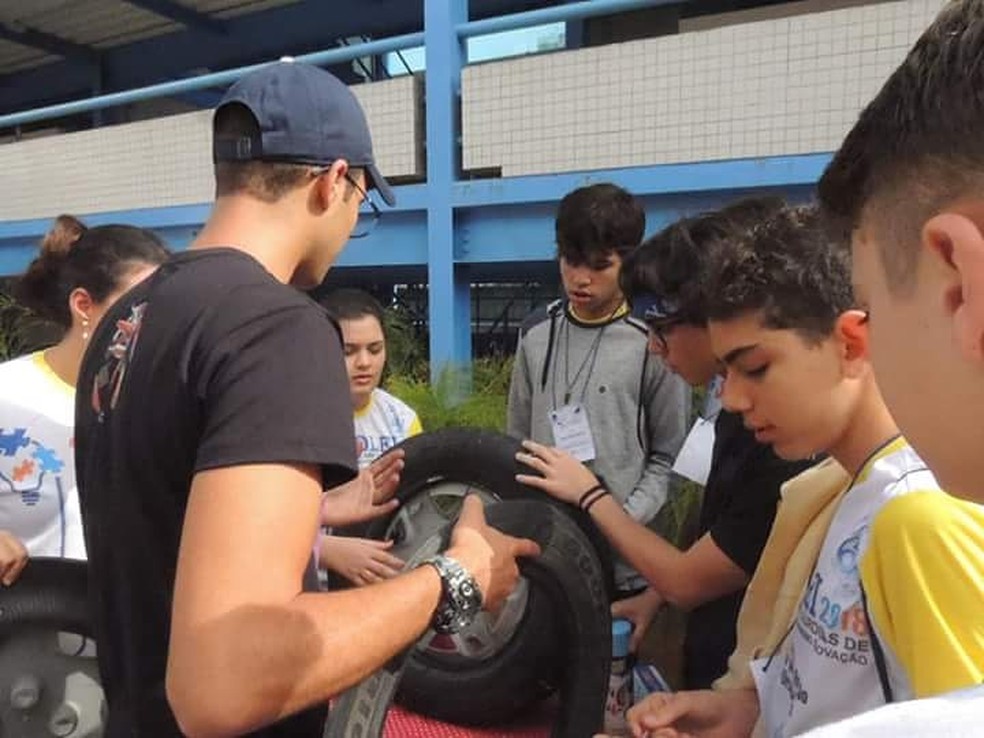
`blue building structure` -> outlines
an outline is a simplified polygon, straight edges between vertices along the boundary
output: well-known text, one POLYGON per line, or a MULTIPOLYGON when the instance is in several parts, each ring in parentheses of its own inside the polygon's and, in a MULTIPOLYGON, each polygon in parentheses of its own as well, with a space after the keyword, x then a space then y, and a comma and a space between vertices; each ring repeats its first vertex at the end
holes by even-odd
MULTIPOLYGON (((617 152, 618 166, 564 167, 564 171, 515 174, 464 167, 463 78, 467 68, 465 45, 469 38, 557 21, 567 23, 567 47, 587 45, 599 19, 629 18, 607 36, 612 43, 632 39, 637 67, 624 69, 626 76, 645 75, 650 54, 655 66, 677 46, 646 46, 644 40, 681 32, 681 19, 712 15, 726 19, 705 29, 694 26, 693 42, 706 43, 753 60, 759 52, 776 75, 782 72, 768 34, 782 34, 786 50, 796 45, 797 18, 783 13, 789 3, 664 0, 581 0, 567 3, 506 0, 369 0, 323 3, 316 0, 272 0, 233 17, 207 11, 203 0, 129 0, 119 2, 159 16, 168 28, 149 37, 98 49, 41 29, 0 23, 0 40, 35 50, 45 60, 0 76, 0 137, 0 194, 6 187, 1 155, 37 127, 89 128, 114 123, 119 106, 159 98, 179 99, 185 106, 210 107, 223 88, 255 65, 287 53, 353 78, 352 60, 375 60, 364 76, 385 77, 381 55, 423 45, 427 62, 423 85, 424 180, 398 185, 396 208, 387 210, 372 233, 342 255, 334 279, 371 271, 389 281, 426 281, 429 291, 430 354, 434 373, 447 364, 467 364, 472 354, 471 285, 481 282, 527 280, 554 274, 553 216, 557 201, 568 191, 585 183, 611 181, 626 187, 645 202, 649 233, 683 213, 711 208, 750 192, 771 191, 797 199, 808 197, 829 156, 838 126, 853 116, 852 100, 831 102, 841 119, 829 123, 826 140, 803 138, 787 148, 756 145, 753 128, 750 148, 722 147, 739 155, 722 157, 712 151, 715 133, 719 143, 740 127, 740 96, 731 105, 733 122, 710 127, 703 153, 690 160, 663 162, 651 152, 629 166, 624 152, 617 152), (735 11, 760 14, 730 19, 735 11), (340 46, 337 39, 366 39, 340 46), (193 69, 224 69, 194 75, 193 69)), ((36 176, 45 180, 51 210, 42 217, 0 217, 0 274, 16 274, 26 266, 52 217, 58 213, 59 170, 39 165, 36 176)), ((207 215, 208 203, 75 212, 91 223, 128 222, 155 229, 178 249, 190 240, 207 215)), ((843 2, 807 0, 815 6, 819 32, 844 20, 843 2)), ((780 112, 761 111, 762 120, 785 114, 801 128, 813 125, 811 112, 797 118, 797 96, 783 91, 780 112)), ((875 28, 891 3, 866 3, 857 12, 879 11, 869 21, 875 28)), ((817 64, 804 69, 822 69, 837 49, 821 49, 817 64)), ((817 76, 817 87, 836 89, 841 80, 817 76)), ((940 2, 913 0, 930 16, 940 2)), ((653 118, 641 110, 637 125, 650 126, 653 118)), ((894 40, 900 55, 909 42, 907 37, 894 40)), ((872 79, 894 60, 880 60, 872 79)), ((758 90, 756 100, 771 100, 769 91, 758 90)), ((0 45, 0 74, 6 72, 0 45)), ((111 0, 92 0, 94 8, 111 0)), ((850 64, 843 79, 851 82, 850 64)))

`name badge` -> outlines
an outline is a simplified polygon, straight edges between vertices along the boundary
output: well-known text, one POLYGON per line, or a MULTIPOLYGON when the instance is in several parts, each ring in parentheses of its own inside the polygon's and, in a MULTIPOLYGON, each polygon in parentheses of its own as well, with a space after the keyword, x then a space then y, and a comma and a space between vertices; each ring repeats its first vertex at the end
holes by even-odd
POLYGON ((701 485, 706 485, 710 470, 715 436, 715 423, 713 419, 698 418, 694 424, 683 445, 674 463, 672 470, 679 475, 696 482, 701 485))
POLYGON ((594 460, 596 453, 592 434, 585 409, 580 404, 570 404, 550 411, 549 417, 553 433, 555 446, 568 453, 579 461, 585 462, 594 460))

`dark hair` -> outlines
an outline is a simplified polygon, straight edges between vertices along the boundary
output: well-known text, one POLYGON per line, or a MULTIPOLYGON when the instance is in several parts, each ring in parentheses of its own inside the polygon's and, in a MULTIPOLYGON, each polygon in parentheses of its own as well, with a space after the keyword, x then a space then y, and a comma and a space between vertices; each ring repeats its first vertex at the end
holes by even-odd
POLYGON ((833 240, 816 207, 798 207, 781 209, 742 238, 723 240, 709 257, 706 274, 706 307, 708 320, 729 320, 750 311, 762 311, 764 325, 770 328, 795 330, 808 340, 819 341, 831 335, 839 315, 854 306, 848 252, 845 242, 833 240))
POLYGON ((619 279, 622 289, 630 301, 633 295, 648 293, 654 294, 677 307, 677 316, 690 324, 701 325, 706 322, 704 275, 709 255, 721 242, 746 236, 751 229, 784 207, 783 199, 777 197, 765 196, 741 199, 719 210, 679 220, 646 241, 625 259, 619 279))
POLYGON ((558 255, 574 265, 586 264, 614 252, 623 257, 636 248, 642 239, 645 228, 645 214, 641 205, 629 192, 613 184, 597 184, 577 189, 569 193, 561 200, 556 217, 555 226, 558 255))
POLYGON ((68 302, 72 290, 83 287, 96 303, 102 303, 109 295, 117 290, 126 276, 137 266, 162 264, 170 253, 157 236, 148 230, 126 225, 109 225, 87 228, 73 216, 58 216, 52 229, 43 239, 39 256, 35 258, 17 284, 16 293, 17 299, 37 314, 67 329, 73 324, 68 302))
MULTIPOLYGON (((300 164, 262 161, 230 162, 215 162, 216 196, 223 196, 240 193, 248 194, 265 202, 275 202, 300 185, 309 177, 310 166, 300 164)), ((259 136, 259 127, 255 117, 246 106, 238 103, 229 103, 217 109, 213 122, 213 135, 215 139, 248 137, 255 138, 259 136)))
POLYGON ((944 8, 860 116, 823 175, 819 185, 820 203, 839 231, 848 233, 859 226, 864 215, 879 234, 882 263, 891 286, 900 291, 911 286, 922 224, 946 204, 968 191, 979 191, 984 170, 984 42, 984 2, 980 0, 958 0, 944 8))
POLYGON ((340 288, 332 291, 320 297, 318 301, 335 321, 348 320, 356 320, 368 316, 376 317, 382 327, 384 324, 384 310, 381 304, 371 295, 363 290, 352 288, 340 288))

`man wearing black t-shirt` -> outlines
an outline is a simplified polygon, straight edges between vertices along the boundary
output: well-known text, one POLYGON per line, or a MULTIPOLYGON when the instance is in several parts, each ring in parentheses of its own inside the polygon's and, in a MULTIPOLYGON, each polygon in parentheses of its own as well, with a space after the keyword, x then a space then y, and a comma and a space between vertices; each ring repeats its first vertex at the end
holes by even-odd
POLYGON ((739 416, 720 409, 713 392, 719 366, 711 349, 703 306, 701 274, 707 253, 717 243, 751 227, 783 204, 777 199, 750 199, 713 213, 675 223, 640 246, 624 261, 621 274, 622 288, 631 298, 634 312, 649 326, 650 350, 663 358, 668 367, 693 386, 709 386, 708 400, 701 421, 714 423, 714 442, 699 522, 698 539, 687 551, 679 551, 655 533, 633 521, 599 489, 585 497, 584 492, 598 485, 598 480, 574 459, 553 449, 530 443, 519 459, 545 476, 520 478, 558 498, 584 507, 617 550, 646 578, 651 587, 641 595, 613 604, 613 614, 635 621, 634 648, 664 601, 689 611, 684 647, 685 689, 705 689, 726 671, 728 658, 735 646, 737 616, 745 589, 754 572, 774 520, 781 484, 810 466, 810 462, 791 462, 779 459, 769 447, 758 443, 739 416))
POLYGON ((305 591, 314 564, 312 553, 319 522, 342 525, 392 509, 370 474, 357 475, 349 391, 337 331, 318 305, 287 285, 309 287, 320 283, 357 222, 360 204, 373 188, 391 205, 394 195, 375 167, 366 119, 352 93, 327 71, 284 61, 252 73, 229 88, 214 119, 217 198, 210 218, 192 246, 119 301, 92 338, 78 382, 76 458, 90 570, 90 591, 101 673, 109 707, 107 736, 226 735, 321 736, 328 698, 369 674, 416 639, 431 623, 452 631, 480 606, 495 607, 512 588, 518 573, 514 557, 538 553, 535 544, 510 538, 487 527, 477 498, 467 500, 447 553, 400 577, 372 587, 330 594, 305 591))

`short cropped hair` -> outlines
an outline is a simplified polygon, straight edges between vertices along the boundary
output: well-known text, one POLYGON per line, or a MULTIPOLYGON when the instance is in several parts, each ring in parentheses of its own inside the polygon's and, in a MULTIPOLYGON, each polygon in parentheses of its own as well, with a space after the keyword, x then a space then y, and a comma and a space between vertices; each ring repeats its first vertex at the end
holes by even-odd
MULTIPOLYGON (((310 175, 311 167, 306 165, 255 160, 240 162, 219 161, 215 163, 216 195, 220 197, 235 194, 246 194, 268 203, 276 202, 294 189, 302 185, 310 175)), ((254 138, 259 135, 258 124, 254 116, 246 106, 236 103, 230 103, 219 108, 215 115, 213 123, 213 135, 216 139, 249 137, 254 138)))
POLYGON ((912 284, 922 225, 945 205, 969 191, 979 191, 984 181, 984 65, 984 0, 956 0, 944 8, 860 116, 826 170, 818 186, 822 208, 842 232, 850 233, 861 225, 862 218, 878 234, 881 261, 891 289, 896 293, 910 289, 912 284))

